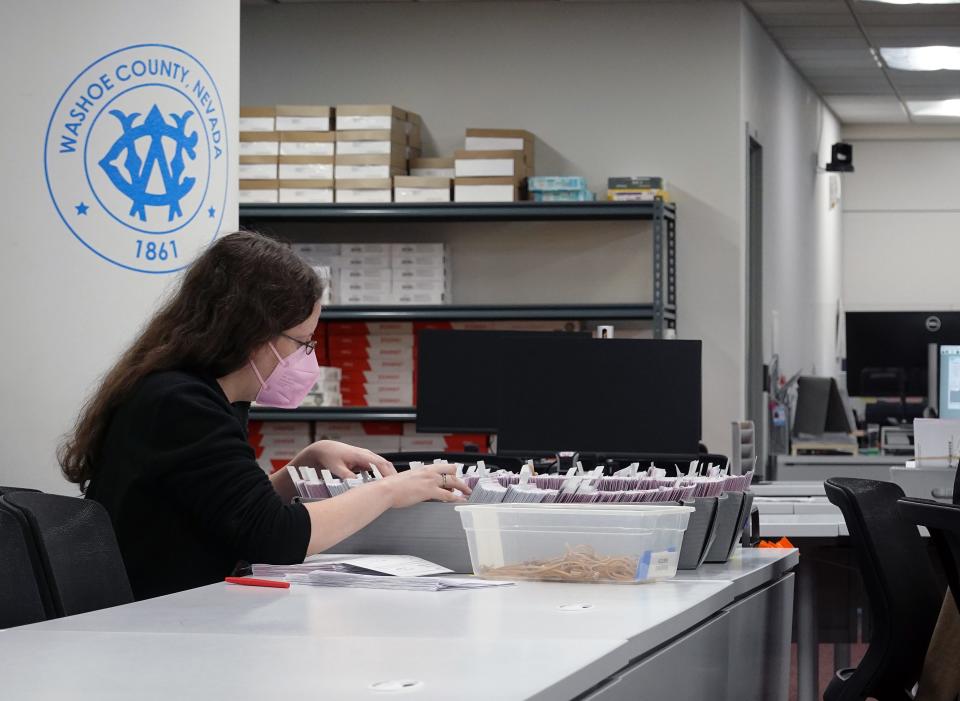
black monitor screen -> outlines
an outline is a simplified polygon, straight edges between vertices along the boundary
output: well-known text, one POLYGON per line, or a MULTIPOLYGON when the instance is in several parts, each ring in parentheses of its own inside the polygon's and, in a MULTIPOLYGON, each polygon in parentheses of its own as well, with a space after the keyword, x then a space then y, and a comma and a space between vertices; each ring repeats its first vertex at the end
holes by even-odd
POLYGON ((537 339, 521 339, 508 341, 501 383, 501 410, 497 452, 535 455, 567 450, 603 454, 696 454, 701 436, 701 341, 617 339, 603 340, 571 338, 549 344, 537 339))
POLYGON ((572 336, 589 339, 589 333, 554 332, 425 330, 418 335, 417 385, 417 431, 422 432, 479 432, 496 433, 498 426, 498 384, 502 371, 503 342, 510 338, 543 337, 552 338, 572 336))
POLYGON ((845 317, 846 331, 846 373, 848 394, 852 396, 867 396, 894 397, 902 395, 916 397, 927 396, 928 344, 960 344, 960 312, 847 312, 845 317))

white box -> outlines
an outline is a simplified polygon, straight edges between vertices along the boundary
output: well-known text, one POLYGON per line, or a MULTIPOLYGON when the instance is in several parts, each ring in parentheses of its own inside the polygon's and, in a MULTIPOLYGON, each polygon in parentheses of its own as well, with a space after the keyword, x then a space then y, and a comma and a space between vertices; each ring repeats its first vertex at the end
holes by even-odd
POLYGON ((369 165, 363 165, 345 164, 337 163, 334 172, 334 176, 336 180, 353 180, 384 179, 392 177, 395 173, 397 169, 389 164, 369 165))
POLYGON ((446 277, 446 272, 444 267, 440 266, 395 266, 393 269, 393 279, 397 281, 418 280, 432 280, 443 281, 446 277))
POLYGON ((410 167, 410 175, 420 177, 438 177, 449 178, 451 179, 455 177, 455 168, 420 168, 410 167))
POLYGON ((244 180, 240 182, 240 188, 238 194, 238 202, 245 204, 274 204, 278 202, 277 180, 254 181, 250 180, 244 180))
POLYGON ((345 256, 364 255, 374 254, 379 256, 391 254, 391 244, 381 243, 344 243, 340 245, 340 254, 345 256))
POLYGON ((388 155, 398 149, 406 149, 406 145, 400 145, 388 140, 383 141, 340 141, 337 145, 337 152, 341 155, 388 155))
POLYGON ((393 295, 389 291, 384 293, 365 292, 357 293, 355 292, 348 295, 343 294, 341 288, 341 294, 338 303, 345 305, 385 305, 394 303, 393 295))
POLYGON ((436 305, 446 303, 446 298, 444 293, 440 292, 407 292, 394 295, 394 303, 399 304, 426 305, 436 305))
POLYGON ((277 105, 276 110, 276 131, 313 131, 326 132, 330 130, 331 124, 331 111, 329 106, 309 106, 277 105))
POLYGON ((279 142, 277 132, 246 132, 240 134, 239 149, 239 156, 279 156, 279 142))
POLYGON ((294 252, 304 259, 312 263, 329 264, 331 260, 339 257, 340 245, 336 244, 306 243, 298 243, 292 245, 294 252))
POLYGON ((321 204, 332 203, 334 198, 333 180, 281 180, 279 187, 279 203, 314 203, 321 204))
POLYGON ((518 187, 514 184, 466 184, 454 183, 454 201, 467 203, 498 202, 513 202, 518 200, 518 187))
POLYGON ((392 283, 392 291, 395 295, 400 296, 417 293, 444 293, 448 291, 445 281, 433 280, 416 279, 414 280, 398 280, 392 283))
POLYGON ((264 156, 246 156, 240 158, 240 162, 238 168, 238 178, 242 180, 278 180, 278 170, 276 158, 264 156))
POLYGON ((449 187, 445 188, 415 188, 397 187, 395 190, 395 201, 399 203, 446 203, 452 201, 451 191, 449 187))
POLYGON ((310 155, 323 156, 334 156, 336 152, 335 143, 332 141, 280 141, 278 155, 299 156, 306 156, 310 155))
POLYGON ((336 202, 350 204, 379 203, 392 203, 392 188, 380 189, 372 189, 364 188, 360 189, 337 187, 335 193, 336 202))
POLYGON ((341 267, 340 282, 352 282, 364 280, 374 280, 388 284, 392 282, 392 269, 383 267, 341 267))
POLYGON ((396 268, 419 267, 425 267, 444 268, 446 262, 446 258, 442 253, 438 254, 432 253, 415 253, 413 254, 395 254, 393 258, 393 266, 396 268))
POLYGON ((332 180, 334 176, 333 158, 320 156, 280 156, 279 161, 279 179, 284 180, 332 180))
POLYGON ((341 279, 339 287, 341 298, 349 298, 356 294, 375 293, 387 294, 392 292, 392 285, 390 281, 373 278, 368 278, 363 277, 354 279, 341 279))
POLYGON ((348 255, 342 254, 340 260, 340 266, 342 269, 355 268, 385 268, 389 269, 391 266, 391 258, 389 254, 363 253, 359 254, 348 255))
POLYGON ((488 158, 462 158, 458 157, 455 161, 455 178, 474 177, 523 177, 525 170, 521 157, 498 157, 492 155, 488 158))
POLYGON ((503 151, 508 150, 523 151, 529 142, 522 138, 485 137, 467 136, 465 140, 465 150, 472 151, 503 151))
POLYGON ((396 243, 390 245, 390 250, 392 257, 396 258, 408 255, 429 255, 441 258, 445 257, 446 244, 442 243, 396 243))
POLYGON ((267 107, 247 106, 241 106, 238 122, 238 132, 275 132, 275 108, 271 106, 267 107))

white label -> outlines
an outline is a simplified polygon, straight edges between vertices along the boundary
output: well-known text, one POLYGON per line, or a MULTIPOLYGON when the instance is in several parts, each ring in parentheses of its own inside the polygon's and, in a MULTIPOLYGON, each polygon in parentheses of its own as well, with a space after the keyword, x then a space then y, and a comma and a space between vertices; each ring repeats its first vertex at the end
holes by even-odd
POLYGON ((352 189, 348 188, 346 189, 337 189, 335 196, 338 203, 388 203, 392 201, 392 189, 352 189))
POLYGON ((395 189, 396 202, 432 203, 451 202, 451 193, 449 188, 411 188, 399 187, 395 189))
POLYGON ((678 551, 661 551, 651 553, 648 574, 649 578, 660 578, 673 576, 676 571, 679 555, 678 551))
POLYGON ((273 189, 269 190, 246 190, 240 189, 238 196, 238 202, 248 204, 274 204, 278 202, 278 191, 273 189))

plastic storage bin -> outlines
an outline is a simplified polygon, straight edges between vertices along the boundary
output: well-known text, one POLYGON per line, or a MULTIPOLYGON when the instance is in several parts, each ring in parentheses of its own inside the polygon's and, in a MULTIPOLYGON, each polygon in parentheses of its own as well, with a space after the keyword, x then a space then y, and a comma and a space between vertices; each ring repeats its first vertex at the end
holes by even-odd
POLYGON ((495 579, 518 579, 575 582, 638 583, 674 577, 676 573, 681 543, 693 508, 679 505, 632 505, 491 504, 457 506, 467 538, 473 571, 480 577, 495 579))

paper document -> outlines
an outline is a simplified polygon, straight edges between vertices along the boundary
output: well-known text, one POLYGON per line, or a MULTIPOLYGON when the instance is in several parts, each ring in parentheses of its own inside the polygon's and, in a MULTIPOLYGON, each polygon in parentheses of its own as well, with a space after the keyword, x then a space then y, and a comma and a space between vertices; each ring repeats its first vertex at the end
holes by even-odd
POLYGON ((417 577, 441 574, 451 574, 452 570, 417 557, 400 555, 321 555, 309 556, 303 563, 290 565, 253 564, 252 569, 253 575, 259 577, 280 577, 290 574, 306 574, 317 570, 358 574, 375 574, 397 576, 417 577))
POLYGON ((386 576, 357 574, 319 570, 309 573, 295 573, 286 575, 286 579, 292 583, 319 586, 401 590, 416 591, 435 591, 465 589, 476 589, 512 585, 514 582, 458 578, 386 576))

